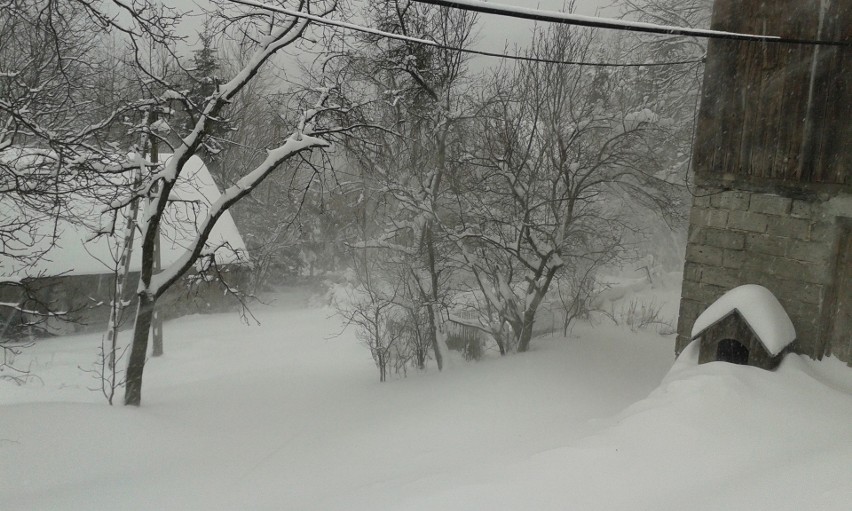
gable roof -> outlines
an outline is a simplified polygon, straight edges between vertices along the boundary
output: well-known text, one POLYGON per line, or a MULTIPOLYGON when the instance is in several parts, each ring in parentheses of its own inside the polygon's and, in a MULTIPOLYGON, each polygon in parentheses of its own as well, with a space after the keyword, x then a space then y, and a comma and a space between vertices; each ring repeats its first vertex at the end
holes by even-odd
POLYGON ((694 324, 691 333, 691 339, 698 337, 706 330, 734 312, 738 313, 742 317, 770 354, 775 356, 796 339, 796 332, 791 320, 773 293, 763 286, 752 284, 737 287, 725 293, 699 315, 694 324))
MULTIPOLYGON (((73 194, 70 198, 72 214, 80 220, 62 219, 46 222, 35 227, 35 232, 42 238, 35 240, 32 246, 23 248, 15 253, 24 255, 27 250, 34 254, 46 250, 46 254, 31 265, 25 265, 10 257, 0 255, 0 280, 19 280, 26 277, 41 276, 98 274, 112 272, 116 251, 126 220, 125 215, 118 215, 115 235, 94 237, 95 233, 107 227, 114 216, 108 208, 111 199, 115 194, 114 190, 107 193, 110 197, 94 198, 73 194), (55 231, 55 247, 49 245, 55 231)), ((198 156, 192 156, 188 161, 171 195, 161 228, 161 259, 163 268, 176 261, 184 252, 195 235, 212 202, 219 198, 220 193, 207 167, 198 156)), ((248 253, 231 215, 226 211, 218 220, 206 244, 206 251, 215 250, 217 264, 227 264, 248 260, 248 253)), ((130 271, 139 271, 141 267, 141 236, 137 229, 132 252, 130 271)), ((0 196, 0 220, 13 207, 0 196)), ((161 155, 162 161, 167 161, 170 155, 161 155)), ((125 187, 118 185, 119 192, 125 187)))

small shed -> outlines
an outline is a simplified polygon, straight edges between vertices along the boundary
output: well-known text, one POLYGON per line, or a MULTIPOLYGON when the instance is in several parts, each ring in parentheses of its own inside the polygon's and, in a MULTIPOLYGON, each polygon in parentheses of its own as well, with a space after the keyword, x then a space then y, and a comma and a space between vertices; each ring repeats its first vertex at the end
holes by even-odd
POLYGON ((778 366, 788 347, 797 338, 792 322, 775 296, 767 289, 758 285, 749 284, 732 289, 723 295, 700 315, 694 324, 691 337, 700 340, 699 363, 719 361, 759 367, 770 371, 778 366))
MULTIPOLYGON (((105 187, 103 198, 93 194, 69 196, 74 220, 60 218, 34 226, 37 242, 23 248, 17 255, 27 255, 28 250, 45 252, 34 263, 24 264, 18 259, 0 253, 0 338, 18 335, 14 330, 21 324, 29 324, 37 318, 40 333, 66 334, 104 327, 109 316, 109 306, 114 290, 114 274, 118 265, 118 246, 121 234, 94 236, 109 226, 112 216, 101 213, 108 209, 116 190, 105 187)), ((161 225, 160 255, 163 267, 173 264, 187 251, 210 207, 221 195, 205 163, 196 155, 188 161, 172 195, 161 225)), ((233 298, 215 283, 190 275, 183 279, 161 298, 160 304, 165 318, 225 308, 235 305, 233 298)), ((213 254, 217 265, 233 277, 235 285, 243 279, 248 258, 246 246, 230 214, 227 210, 216 223, 207 241, 205 251, 213 254)), ((132 310, 141 262, 141 235, 137 229, 125 291, 128 310, 132 310)), ((12 206, 0 197, 0 217, 12 206)), ((164 162, 171 156, 161 154, 164 162)), ((122 189, 119 182, 114 188, 122 189)))

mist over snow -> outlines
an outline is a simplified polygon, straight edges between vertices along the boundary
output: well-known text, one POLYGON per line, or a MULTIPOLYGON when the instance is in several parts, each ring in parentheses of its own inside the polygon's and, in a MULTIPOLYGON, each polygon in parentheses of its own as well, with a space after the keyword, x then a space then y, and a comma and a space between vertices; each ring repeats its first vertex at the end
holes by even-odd
MULTIPOLYGON (((568 338, 544 334, 528 353, 467 363, 456 357, 442 374, 432 369, 379 384, 368 350, 356 341, 351 328, 344 331, 323 297, 301 290, 279 295, 273 304, 254 308, 261 326, 244 326, 235 314, 191 316, 166 323, 167 355, 149 362, 143 408, 107 407, 97 393, 86 389, 96 383, 77 367, 91 367, 99 335, 43 339, 18 359, 36 376, 24 387, 0 380, 0 501, 5 509, 50 510, 187 510, 238 509, 385 510, 442 509, 633 510, 637 509, 846 510, 852 496, 849 474, 852 464, 852 374, 834 358, 816 362, 790 355, 776 372, 722 363, 695 365, 697 354, 690 348, 673 366, 672 337, 606 324, 578 323, 568 338)), ((653 295, 670 310, 679 288, 674 284, 655 290, 633 284, 613 300, 653 295)))

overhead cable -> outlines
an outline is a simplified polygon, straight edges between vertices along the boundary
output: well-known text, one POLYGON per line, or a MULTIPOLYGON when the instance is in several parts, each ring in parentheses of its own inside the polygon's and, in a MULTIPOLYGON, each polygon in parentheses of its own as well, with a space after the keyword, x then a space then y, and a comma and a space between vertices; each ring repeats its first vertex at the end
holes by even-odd
POLYGON ((677 35, 713 39, 813 45, 848 47, 852 47, 852 41, 833 41, 793 38, 768 35, 751 34, 661 25, 649 23, 605 18, 553 11, 549 11, 474 0, 413 0, 414 2, 474 12, 528 20, 625 31, 666 35, 677 35))
POLYGON ((689 59, 677 61, 633 63, 593 62, 541 58, 522 55, 518 55, 456 47, 439 43, 433 40, 418 38, 384 31, 347 22, 331 19, 300 11, 263 3, 255 0, 229 0, 231 2, 312 21, 317 23, 375 35, 388 39, 399 40, 428 46, 445 50, 496 58, 550 64, 570 65, 594 67, 642 67, 682 65, 703 62, 704 58, 689 59))

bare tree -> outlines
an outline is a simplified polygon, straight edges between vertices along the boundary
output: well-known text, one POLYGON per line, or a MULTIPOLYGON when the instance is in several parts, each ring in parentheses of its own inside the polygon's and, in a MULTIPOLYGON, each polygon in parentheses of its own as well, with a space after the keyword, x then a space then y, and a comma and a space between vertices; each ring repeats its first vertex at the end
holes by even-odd
POLYGON ((387 272, 383 270, 377 271, 376 264, 366 258, 360 259, 356 257, 353 261, 358 278, 346 291, 344 296, 339 296, 336 305, 347 326, 354 326, 356 330, 356 337, 368 347, 379 372, 379 382, 386 382, 390 370, 403 371, 408 362, 405 334, 406 309, 399 305, 401 285, 401 280, 387 279, 387 272))
MULTIPOLYGON (((188 133, 182 135, 173 149, 173 155, 160 170, 149 176, 140 192, 147 200, 140 226, 142 237, 142 262, 135 327, 126 375, 125 404, 138 406, 141 401, 141 387, 150 327, 156 301, 172 285, 194 266, 197 259, 203 255, 210 257, 219 247, 207 247, 206 243, 216 221, 233 205, 246 196, 285 162, 315 148, 329 147, 330 142, 324 137, 340 130, 336 128, 323 129, 318 116, 327 108, 334 91, 319 86, 314 92, 312 104, 303 111, 289 135, 275 147, 268 150, 264 160, 248 171, 233 185, 226 188, 219 199, 214 202, 200 220, 197 234, 187 242, 188 247, 178 260, 154 275, 154 244, 171 192, 190 158, 200 150, 217 124, 225 118, 226 109, 242 90, 255 79, 262 66, 278 52, 299 42, 311 23, 305 16, 289 15, 270 24, 270 14, 259 13, 257 9, 221 5, 219 15, 227 29, 237 30, 253 41, 253 52, 242 69, 222 84, 198 106, 182 92, 168 87, 168 83, 163 80, 164 89, 158 101, 180 101, 199 114, 188 133)), ((304 0, 290 13, 306 13, 320 17, 328 15, 336 7, 334 2, 313 2, 304 0)), ((142 24, 151 20, 133 12, 134 23, 142 24)), ((147 71, 152 80, 163 79, 147 71)))
POLYGON ((562 335, 567 336, 571 325, 577 319, 588 319, 594 308, 593 302, 601 290, 598 278, 598 272, 620 255, 617 250, 603 251, 578 261, 571 265, 566 267, 558 274, 554 283, 556 294, 561 305, 562 319, 562 335))
POLYGON ((14 329, 32 330, 55 318, 67 318, 70 311, 57 309, 48 297, 40 296, 33 282, 44 275, 33 267, 52 250, 58 235, 60 222, 82 223, 80 200, 109 205, 116 193, 113 176, 128 169, 114 135, 124 131, 123 121, 146 103, 119 86, 111 96, 102 86, 103 77, 116 70, 102 46, 110 43, 107 27, 91 8, 91 2, 79 0, 7 0, 0 3, 0 131, 0 287, 11 311, 0 335, 4 348, 4 365, 8 367, 9 355, 18 350, 7 343, 14 329))
POLYGON ((98 46, 106 41, 107 29, 94 17, 87 2, 50 0, 7 0, 2 5, 3 15, 0 21, 0 127, 0 255, 19 272, 35 262, 52 248, 56 233, 55 223, 61 217, 73 219, 74 213, 67 203, 71 195, 91 195, 95 189, 102 194, 111 185, 107 175, 124 171, 128 168, 109 133, 145 103, 125 96, 119 101, 104 101, 98 87, 100 78, 109 66, 98 46))
MULTIPOLYGON (((465 263, 474 276, 482 295, 499 320, 490 330, 501 332, 504 324, 510 324, 516 351, 528 351, 537 313, 556 276, 568 268, 579 268, 601 258, 611 260, 625 251, 625 233, 631 228, 627 211, 640 205, 666 210, 671 206, 664 193, 671 185, 655 175, 656 145, 665 133, 665 123, 626 86, 628 70, 586 68, 540 63, 525 63, 493 78, 486 114, 480 121, 480 139, 470 159, 482 168, 476 176, 478 193, 467 193, 459 214, 463 222, 455 232, 465 263)), ((537 33, 529 56, 553 61, 586 60, 600 50, 588 31, 558 27, 537 33)))
MULTIPOLYGON (((644 250, 653 255, 656 262, 662 266, 675 267, 680 265, 686 236, 686 218, 691 201, 689 195, 688 183, 692 178, 690 166, 698 102, 704 71, 703 59, 706 51, 706 40, 679 36, 661 37, 633 34, 622 40, 621 51, 624 60, 681 63, 677 64, 642 67, 632 79, 632 87, 640 94, 648 98, 647 103, 652 110, 670 123, 667 139, 660 142, 658 173, 661 177, 681 186, 672 190, 672 198, 681 202, 670 224, 652 220, 644 228, 646 241, 642 243, 644 250)), ((709 28, 712 0, 626 0, 620 4, 623 16, 637 21, 694 28, 709 28)))
MULTIPOLYGON (((354 180, 363 183, 362 193, 378 207, 384 207, 381 225, 368 233, 363 243, 380 250, 378 254, 394 267, 408 268, 405 277, 411 285, 405 287, 411 301, 419 304, 427 320, 425 335, 429 340, 438 368, 442 369, 445 331, 442 326, 446 317, 448 283, 452 269, 446 248, 450 247, 441 231, 448 219, 439 219, 450 211, 446 204, 453 199, 448 183, 454 170, 454 157, 460 150, 460 132, 469 113, 465 97, 467 83, 465 58, 460 52, 421 45, 405 41, 389 41, 370 35, 343 55, 342 65, 333 70, 346 75, 354 94, 369 94, 380 99, 368 113, 390 129, 365 140, 351 139, 347 145, 349 155, 362 175, 354 180)), ((466 47, 470 42, 476 17, 464 11, 430 7, 403 0, 388 0, 371 3, 364 16, 375 28, 392 33, 432 40, 449 47, 466 47)))

